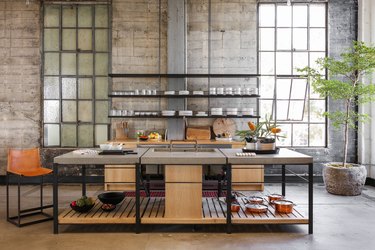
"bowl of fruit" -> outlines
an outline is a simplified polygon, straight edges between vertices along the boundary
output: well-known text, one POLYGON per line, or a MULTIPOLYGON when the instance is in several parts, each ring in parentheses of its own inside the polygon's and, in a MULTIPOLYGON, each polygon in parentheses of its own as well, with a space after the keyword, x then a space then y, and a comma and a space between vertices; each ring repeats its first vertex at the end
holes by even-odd
POLYGON ((150 141, 159 141, 161 139, 161 135, 157 132, 151 132, 148 137, 150 141))
POLYGON ((149 137, 145 135, 141 135, 137 138, 140 138, 138 139, 142 141, 146 141, 150 138, 149 137))
POLYGON ((70 206, 74 211, 82 213, 85 213, 89 211, 94 207, 95 203, 94 199, 92 197, 82 196, 81 198, 75 201, 72 201, 70 204, 70 206))

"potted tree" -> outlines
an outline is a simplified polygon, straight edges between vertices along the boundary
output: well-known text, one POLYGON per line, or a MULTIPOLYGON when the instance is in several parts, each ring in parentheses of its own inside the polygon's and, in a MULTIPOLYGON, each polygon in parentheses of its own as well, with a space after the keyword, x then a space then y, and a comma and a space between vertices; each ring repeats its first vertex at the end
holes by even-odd
POLYGON ((374 84, 363 84, 363 77, 375 71, 375 48, 366 46, 363 42, 354 41, 352 48, 341 54, 341 58, 337 60, 329 57, 318 59, 316 62, 319 68, 318 70, 308 67, 298 70, 308 76, 312 85, 314 91, 324 97, 328 97, 338 101, 342 101, 344 105, 344 110, 332 110, 323 114, 329 119, 334 127, 341 130, 343 139, 343 149, 342 162, 325 164, 323 168, 323 177, 327 191, 332 194, 345 195, 360 195, 365 182, 367 173, 365 167, 361 165, 351 163, 347 163, 348 157, 349 129, 356 130, 358 122, 366 122, 370 119, 369 115, 358 113, 356 107, 360 104, 364 104, 374 100, 375 88, 374 84), (319 70, 328 69, 328 79, 321 75, 319 70))

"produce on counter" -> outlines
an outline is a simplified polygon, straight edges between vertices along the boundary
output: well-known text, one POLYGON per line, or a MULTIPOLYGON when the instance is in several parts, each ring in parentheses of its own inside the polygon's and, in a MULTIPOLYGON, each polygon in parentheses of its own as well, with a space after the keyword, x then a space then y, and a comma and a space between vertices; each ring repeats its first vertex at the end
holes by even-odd
POLYGON ((92 197, 82 196, 81 198, 75 201, 72 201, 71 204, 73 207, 78 207, 91 206, 96 203, 95 202, 93 198, 92 197))

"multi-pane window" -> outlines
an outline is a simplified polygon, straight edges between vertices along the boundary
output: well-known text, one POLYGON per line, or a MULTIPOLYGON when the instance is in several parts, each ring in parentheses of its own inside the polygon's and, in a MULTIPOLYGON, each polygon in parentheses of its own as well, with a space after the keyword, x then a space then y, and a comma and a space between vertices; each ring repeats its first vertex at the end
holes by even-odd
POLYGON ((45 4, 43 10, 43 47, 44 117, 44 146, 73 147, 90 147, 100 144, 108 139, 108 79, 110 42, 109 5, 73 5, 45 4))
POLYGON ((302 68, 306 66, 315 67, 315 60, 326 56, 326 16, 327 8, 326 3, 293 3, 289 6, 284 3, 260 3, 258 11, 259 15, 258 24, 259 36, 259 65, 261 97, 260 106, 260 114, 263 119, 265 115, 270 116, 280 124, 287 137, 277 144, 284 146, 319 147, 326 146, 326 119, 321 115, 326 109, 326 100, 315 94, 306 79, 300 77, 297 68, 302 68))

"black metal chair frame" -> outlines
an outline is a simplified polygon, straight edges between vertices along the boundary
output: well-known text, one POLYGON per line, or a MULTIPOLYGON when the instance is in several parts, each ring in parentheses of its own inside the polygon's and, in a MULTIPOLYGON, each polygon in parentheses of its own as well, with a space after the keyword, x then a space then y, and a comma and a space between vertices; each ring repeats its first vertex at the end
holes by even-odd
MULTIPOLYGON (((43 205, 43 174, 40 178, 40 206, 27 209, 21 210, 21 188, 22 180, 25 176, 20 175, 11 173, 7 171, 6 174, 6 200, 7 206, 6 211, 7 217, 7 221, 19 227, 35 224, 51 220, 53 220, 53 216, 49 215, 42 210, 49 208, 53 208, 53 204, 49 205, 43 205), (9 179, 11 174, 17 176, 18 176, 17 186, 18 186, 17 192, 18 198, 18 207, 16 216, 10 216, 9 205, 9 184, 12 184, 9 179), (32 216, 36 215, 41 215, 46 218, 30 221, 25 223, 21 223, 21 218, 32 216)), ((32 178, 31 176, 27 178, 32 178)))

